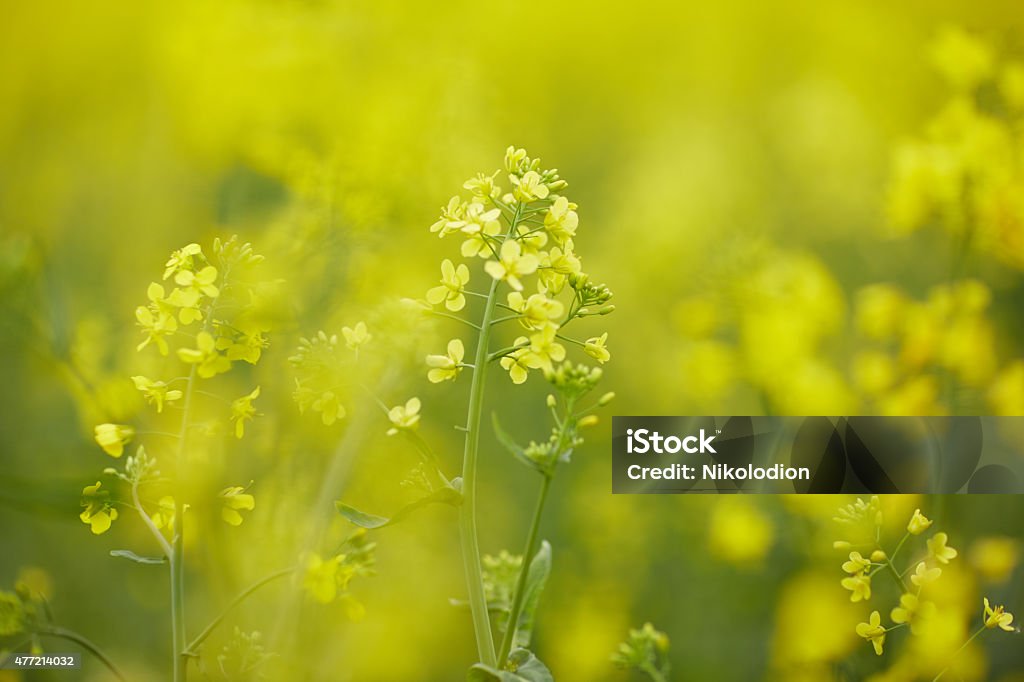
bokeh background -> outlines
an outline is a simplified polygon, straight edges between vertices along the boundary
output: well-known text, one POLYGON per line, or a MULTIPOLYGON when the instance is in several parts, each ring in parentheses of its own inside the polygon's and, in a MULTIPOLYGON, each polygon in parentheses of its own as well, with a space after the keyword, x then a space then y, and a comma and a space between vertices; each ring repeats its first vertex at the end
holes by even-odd
MULTIPOLYGON (((524 146, 567 178, 581 218, 577 247, 587 271, 615 291, 616 314, 600 319, 613 355, 605 374, 617 414, 1024 414, 1024 17, 1012 2, 754 3, 492 5, 295 1, 136 3, 100 1, 88 3, 4 2, 0 53, 0 585, 24 581, 46 595, 60 623, 89 635, 137 679, 165 679, 169 654, 166 571, 108 557, 110 549, 156 550, 146 532, 128 517, 97 538, 77 518, 80 492, 110 463, 90 437, 95 423, 139 419, 145 408, 128 377, 142 371, 134 313, 173 248, 238 232, 266 257, 265 277, 279 283, 269 347, 258 367, 226 381, 232 396, 261 385, 260 416, 240 443, 226 437, 214 460, 197 463, 215 480, 256 481, 257 507, 238 530, 210 520, 189 547, 189 625, 194 633, 242 586, 293 561, 312 532, 338 540, 347 530, 330 503, 341 497, 373 512, 397 509, 414 455, 384 432, 388 424, 360 392, 345 396, 350 416, 329 427, 295 409, 288 359, 302 336, 393 316, 391 300, 423 296, 452 247, 427 232, 439 209, 473 173, 498 169, 506 145, 524 146)), ((629 680, 608 658, 629 629, 649 620, 670 636, 672 664, 679 680, 932 679, 935 662, 894 636, 881 659, 852 630, 871 608, 848 602, 832 513, 846 498, 612 497, 606 422, 559 475, 542 533, 554 545, 554 570, 541 610, 535 650, 560 680, 629 680)), ((434 507, 378 535, 378 575, 352 585, 367 614, 355 623, 344 609, 304 602, 285 582, 257 594, 209 642, 214 657, 235 627, 260 631, 272 651, 266 679, 459 680, 474 656, 469 617, 447 600, 463 597, 454 512, 434 507)), ((954 631, 927 650, 947 651, 977 626, 983 593, 1024 618, 1018 550, 1024 528, 1024 502, 1017 496, 883 499, 890 535, 920 506, 962 552, 941 593, 954 631)), ((454 330, 439 324, 435 334, 394 341, 393 356, 370 377, 390 405, 419 394, 425 404, 423 430, 455 472, 466 383, 431 388, 407 356, 438 350, 454 330)), ((482 462, 482 549, 520 551, 538 483, 487 437, 482 462)), ((546 388, 538 376, 517 390, 495 371, 488 401, 522 439, 542 437, 546 388)), ((995 631, 964 653, 961 679, 1024 680, 1021 635, 995 631)), ((74 673, 5 674, 0 679, 74 679, 74 673)), ((81 679, 107 679, 102 668, 87 660, 81 679)))

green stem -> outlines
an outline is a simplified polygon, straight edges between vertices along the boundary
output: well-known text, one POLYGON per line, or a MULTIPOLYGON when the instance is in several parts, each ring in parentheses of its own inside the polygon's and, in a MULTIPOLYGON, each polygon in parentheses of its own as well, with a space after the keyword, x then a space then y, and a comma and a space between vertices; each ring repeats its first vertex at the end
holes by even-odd
POLYGON ((185 605, 184 588, 184 546, 183 535, 185 527, 183 477, 186 467, 186 446, 193 394, 196 381, 197 365, 192 364, 186 387, 181 425, 181 435, 176 460, 175 489, 174 493, 175 509, 175 529, 170 560, 172 625, 173 659, 173 682, 186 682, 188 661, 184 654, 186 645, 185 605))
POLYGON ((243 602, 246 598, 263 586, 280 578, 295 573, 296 567, 283 569, 264 577, 250 586, 234 598, 221 612, 187 647, 182 653, 183 656, 198 656, 198 649, 233 609, 243 602))
POLYGON ((909 592, 908 588, 901 575, 897 572, 895 568, 891 562, 887 560, 886 565, 888 570, 894 579, 900 587, 903 593, 909 592))
POLYGON ((482 572, 476 522, 476 480, 480 430, 487 363, 487 354, 496 294, 499 279, 492 282, 484 311, 475 357, 475 366, 470 392, 462 475, 463 497, 459 515, 462 552, 471 612, 479 659, 486 665, 494 666, 496 661, 494 644, 483 587, 482 572))
MULTIPOLYGON (((986 629, 984 623, 967 641, 963 643, 957 651, 950 657, 951 665, 954 658, 962 651, 977 637, 986 629)), ((947 666, 933 678, 933 682, 937 682, 949 669, 950 666, 947 666)))
POLYGON ((131 489, 134 506, 145 524, 159 544, 164 555, 170 560, 173 553, 173 549, 161 532, 155 525, 152 519, 145 510, 141 503, 138 492, 138 481, 133 481, 131 489))
POLYGON ((62 639, 76 643, 104 664, 117 679, 124 681, 127 679, 124 675, 110 659, 93 643, 83 636, 69 629, 58 627, 48 627, 37 631, 37 635, 48 636, 62 639))
POLYGON ((531 563, 538 550, 540 523, 552 479, 550 475, 544 475, 539 496, 531 524, 510 610, 506 629, 499 652, 498 658, 499 664, 503 665, 510 653, 513 646, 525 595, 526 583, 531 563))

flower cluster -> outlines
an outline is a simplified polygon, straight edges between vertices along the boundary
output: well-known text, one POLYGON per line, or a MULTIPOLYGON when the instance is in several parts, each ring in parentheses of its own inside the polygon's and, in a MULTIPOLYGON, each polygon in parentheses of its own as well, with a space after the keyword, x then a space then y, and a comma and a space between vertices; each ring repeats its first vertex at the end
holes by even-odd
MULTIPOLYGON (((138 350, 155 347, 164 358, 168 379, 135 374, 130 380, 156 414, 145 429, 126 424, 102 423, 94 428, 94 441, 111 457, 120 458, 137 437, 150 434, 160 437, 149 449, 162 455, 186 454, 193 429, 196 404, 204 396, 215 398, 216 423, 232 423, 236 438, 244 437, 246 425, 258 415, 254 402, 260 395, 259 385, 239 398, 224 398, 199 388, 199 383, 230 371, 235 362, 257 364, 266 345, 257 289, 246 284, 249 270, 263 261, 263 257, 254 253, 252 246, 233 237, 225 241, 215 239, 209 255, 195 242, 173 252, 165 265, 162 281, 175 284, 168 294, 164 283, 152 282, 147 289, 148 305, 138 306, 135 316, 145 337, 138 350), (225 402, 231 409, 223 414, 225 402)), ((173 534, 174 518, 185 509, 183 501, 167 494, 154 499, 139 493, 140 486, 159 483, 156 459, 140 444, 133 455, 128 457, 123 470, 108 468, 104 473, 115 476, 131 486, 132 496, 123 504, 139 513, 152 530, 173 534)), ((113 492, 99 481, 82 489, 80 520, 95 534, 105 533, 119 516, 113 492)), ((227 486, 220 495, 225 523, 238 526, 242 521, 241 512, 255 508, 254 497, 237 486, 227 486)), ((180 477, 181 456, 175 464, 180 477)))
MULTIPOLYGON (((843 507, 835 519, 854 532, 850 539, 837 540, 833 547, 845 552, 850 550, 840 568, 846 575, 839 583, 850 592, 850 601, 855 602, 872 600, 872 578, 883 572, 890 576, 899 591, 898 604, 889 611, 893 626, 884 626, 880 611, 874 609, 866 622, 859 623, 855 629, 857 634, 871 644, 876 654, 882 656, 888 633, 903 627, 908 627, 912 635, 920 635, 924 626, 934 621, 937 610, 935 603, 924 598, 927 591, 941 578, 944 567, 959 556, 959 551, 950 545, 947 533, 941 531, 932 533, 925 541, 925 553, 901 570, 893 563, 908 541, 929 532, 934 522, 916 509, 908 521, 903 536, 890 553, 883 548, 880 541, 883 516, 879 499, 875 496, 867 502, 859 499, 853 504, 843 507)), ((1013 616, 1000 607, 990 607, 987 597, 984 601, 984 628, 1001 628, 1010 632, 1013 616)))
MULTIPOLYGON (((575 344, 601 364, 612 357, 607 346, 607 332, 581 341, 563 336, 562 329, 574 319, 610 313, 615 307, 607 303, 613 294, 604 285, 592 283, 584 271, 574 243, 579 223, 578 206, 560 193, 567 185, 555 169, 543 169, 539 159, 530 159, 524 150, 511 147, 506 152, 503 171, 479 175, 463 183, 470 197, 453 196, 430 229, 441 237, 462 238, 461 255, 466 258, 483 259, 484 286, 495 290, 499 283, 507 285, 509 291, 497 300, 496 307, 511 314, 497 320, 487 320, 487 324, 516 319, 527 333, 517 336, 510 347, 499 354, 500 363, 515 384, 525 383, 531 370, 550 372, 555 364, 566 359, 566 343, 575 344), (556 297, 568 288, 572 299, 564 302, 556 297), (509 184, 505 189, 498 179, 503 173, 509 184)), ((442 263, 440 285, 427 290, 424 305, 428 310, 440 305, 452 312, 462 311, 467 304, 467 296, 487 298, 486 294, 469 289, 473 274, 468 264, 445 259, 442 263)), ((426 360, 430 382, 437 383, 456 379, 465 365, 465 347, 460 339, 450 340, 445 353, 429 355, 426 360)))
POLYGON ((322 604, 339 603, 351 620, 359 620, 366 611, 361 603, 354 598, 349 589, 352 578, 371 576, 375 574, 374 568, 376 543, 370 542, 365 530, 358 529, 341 544, 340 553, 325 558, 316 553, 308 553, 301 558, 301 584, 306 594, 315 601, 322 604))
POLYGON ((293 397, 301 412, 311 411, 319 414, 324 425, 329 426, 348 415, 343 400, 349 385, 353 366, 361 351, 373 338, 365 323, 361 321, 351 327, 343 326, 341 339, 337 334, 329 335, 322 330, 310 338, 301 338, 296 352, 288 359, 296 373, 293 397))
POLYGON ((658 630, 650 623, 645 623, 640 629, 630 629, 628 640, 619 644, 618 650, 611 657, 612 662, 618 667, 624 669, 634 669, 643 673, 656 682, 663 682, 669 678, 670 668, 668 653, 670 642, 666 634, 658 630))
POLYGON ((890 220, 895 229, 906 234, 929 225, 939 225, 966 246, 978 248, 1013 267, 1024 270, 1024 152, 1019 135, 1024 118, 1024 61, 999 59, 993 47, 982 38, 952 27, 939 36, 933 48, 933 64, 951 86, 952 94, 943 109, 928 123, 924 137, 904 144, 896 150, 888 204, 890 220))

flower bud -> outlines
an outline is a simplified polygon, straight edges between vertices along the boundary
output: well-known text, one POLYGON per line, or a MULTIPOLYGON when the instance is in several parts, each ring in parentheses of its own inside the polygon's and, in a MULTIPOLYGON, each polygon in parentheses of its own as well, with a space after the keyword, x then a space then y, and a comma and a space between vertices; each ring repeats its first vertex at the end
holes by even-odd
POLYGON ((546 399, 546 403, 549 408, 554 408, 556 405, 556 397, 552 394, 548 394, 546 399))
POLYGON ((850 542, 846 541, 833 541, 833 549, 844 551, 850 549, 852 546, 850 542))
POLYGON ((884 551, 879 549, 872 552, 870 558, 873 563, 883 563, 888 559, 887 555, 884 551))
POLYGON ((600 406, 604 406, 610 403, 615 397, 615 392, 607 392, 599 399, 598 404, 600 406))
POLYGON ((578 426, 582 428, 593 426, 599 422, 599 418, 595 415, 587 415, 578 420, 578 426))

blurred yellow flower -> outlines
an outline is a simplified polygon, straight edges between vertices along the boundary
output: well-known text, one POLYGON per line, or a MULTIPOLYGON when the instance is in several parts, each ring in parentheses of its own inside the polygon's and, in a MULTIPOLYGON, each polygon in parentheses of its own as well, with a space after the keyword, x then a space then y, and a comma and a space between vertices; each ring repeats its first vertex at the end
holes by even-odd
POLYGON ((715 556, 742 567, 753 567, 765 557, 771 548, 774 540, 774 529, 770 520, 751 502, 737 496, 732 496, 717 501, 712 510, 708 532, 708 537, 711 553, 715 556))
POLYGON ((180 399, 183 395, 182 391, 170 388, 164 381, 154 381, 142 375, 130 377, 138 390, 142 392, 148 403, 156 405, 158 414, 162 411, 165 402, 170 403, 180 399))
POLYGON ((214 284, 218 275, 217 269, 213 266, 207 266, 196 272, 189 270, 182 270, 176 273, 174 280, 179 286, 186 287, 195 291, 206 295, 211 298, 216 298, 220 292, 217 286, 214 284))
POLYGON ((245 488, 238 486, 230 486, 223 489, 219 494, 222 505, 221 515, 223 520, 227 523, 233 526, 237 526, 241 525, 244 519, 240 512, 253 510, 255 506, 254 496, 250 494, 245 493, 245 488))
POLYGON ((955 26, 948 26, 942 30, 931 49, 931 58, 936 68, 954 87, 964 90, 971 90, 992 76, 995 58, 991 48, 982 40, 955 26))
POLYGON ((948 564, 950 560, 954 558, 958 555, 958 551, 951 547, 947 546, 948 536, 945 532, 939 532, 927 540, 926 542, 930 556, 940 563, 944 564, 948 564))
POLYGON ((1017 416, 1024 415, 1024 361, 1019 360, 1011 363, 998 373, 989 388, 987 398, 995 414, 1002 416, 1017 416))
POLYGON ((231 368, 231 362, 228 358, 217 351, 215 339, 207 331, 201 331, 196 337, 196 349, 182 348, 177 351, 179 357, 184 363, 197 365, 197 374, 203 378, 210 378, 218 374, 228 372, 231 368))
POLYGON ((325 560, 317 553, 312 553, 306 557, 303 578, 303 587, 313 599, 323 604, 331 603, 336 597, 338 589, 337 580, 338 568, 345 555, 339 555, 325 560))
POLYGON ((1020 553, 1020 545, 1017 540, 1007 537, 990 537, 981 539, 975 542, 969 553, 970 562, 983 577, 992 582, 1002 582, 1009 578, 1017 564, 1020 553))
POLYGON ((920 511, 920 509, 915 509, 914 513, 907 526, 907 532, 914 535, 919 535, 932 525, 932 521, 926 518, 920 511))
POLYGON ((438 383, 448 380, 454 380, 461 371, 465 352, 463 344, 460 339, 452 339, 447 345, 447 355, 428 355, 425 362, 429 368, 428 378, 431 383, 438 383))
POLYGON ((860 636, 871 642, 874 648, 876 655, 882 655, 884 642, 886 637, 886 630, 881 624, 880 615, 878 611, 873 611, 870 615, 868 623, 859 623, 856 627, 856 633, 860 636))
POLYGON ((457 268, 450 259, 445 258, 441 264, 441 284, 428 290, 426 294, 427 301, 433 305, 444 303, 446 308, 454 313, 464 309, 467 299, 463 293, 465 286, 469 281, 470 275, 468 267, 464 264, 459 264, 457 268))
POLYGON ((584 351, 589 355, 598 361, 600 365, 610 360, 610 353, 606 347, 608 333, 606 332, 599 337, 594 337, 587 339, 584 345, 584 351))
POLYGON ((842 564, 842 569, 846 572, 852 574, 857 574, 862 572, 871 566, 871 560, 865 559, 857 550, 850 553, 848 561, 842 564))
POLYGON ((915 572, 911 577, 911 582, 918 587, 923 587, 937 580, 942 575, 942 569, 936 567, 928 568, 926 562, 919 562, 916 567, 915 572))
POLYGON ((420 418, 421 401, 416 397, 412 397, 403 405, 399 405, 391 408, 388 413, 388 417, 390 421, 394 426, 387 431, 387 435, 395 435, 401 430, 407 430, 412 431, 417 429, 419 424, 420 418))
POLYGON ((163 496, 158 502, 157 510, 151 515, 151 519, 155 527, 159 529, 167 528, 169 532, 173 534, 176 515, 176 505, 173 496, 163 496))
POLYGON ((372 336, 368 331, 367 326, 364 321, 360 321, 352 328, 345 326, 342 329, 342 334, 345 339, 347 347, 351 350, 357 350, 372 340, 372 336))
POLYGON ((94 439, 106 453, 116 458, 121 457, 125 445, 131 441, 136 431, 130 426, 108 423, 96 425, 94 431, 94 439))
POLYGON ((904 593, 900 598, 900 605, 891 610, 891 618, 894 623, 909 625, 914 633, 918 633, 920 629, 919 625, 922 620, 930 618, 935 614, 935 604, 928 601, 921 601, 918 595, 910 593, 904 593))
POLYGON ((320 394, 313 401, 311 406, 314 411, 320 412, 323 424, 327 426, 334 424, 337 420, 345 417, 347 412, 344 406, 340 401, 339 397, 332 391, 328 390, 320 394))
POLYGON ((235 432, 236 438, 240 439, 244 436, 245 422, 253 419, 256 414, 256 410, 252 403, 260 394, 260 386, 257 386, 253 391, 246 395, 234 400, 231 405, 231 414, 230 419, 235 423, 235 432))

